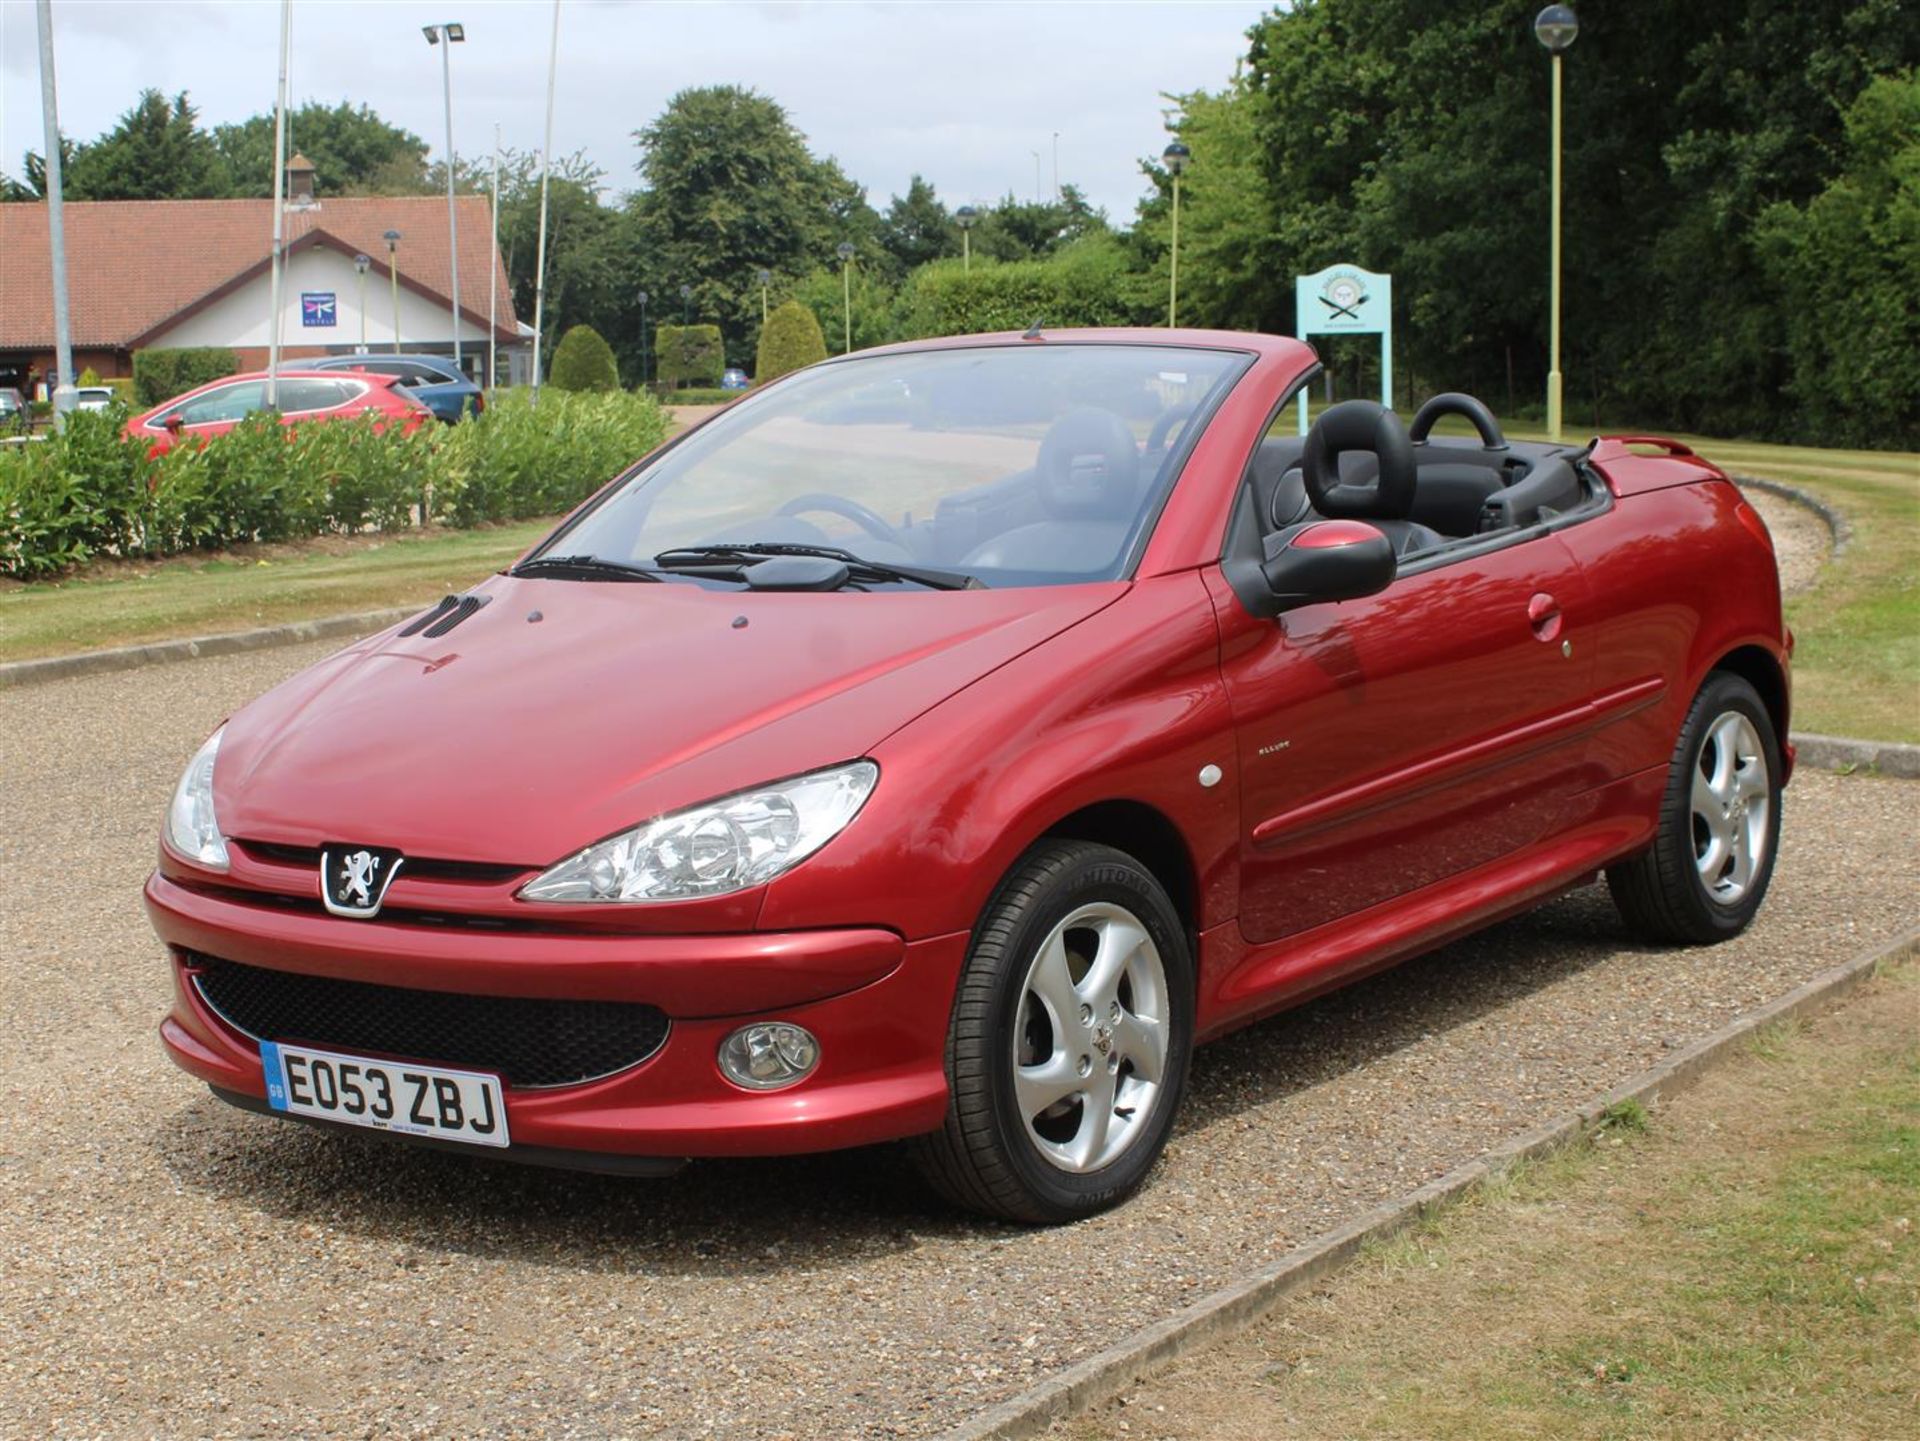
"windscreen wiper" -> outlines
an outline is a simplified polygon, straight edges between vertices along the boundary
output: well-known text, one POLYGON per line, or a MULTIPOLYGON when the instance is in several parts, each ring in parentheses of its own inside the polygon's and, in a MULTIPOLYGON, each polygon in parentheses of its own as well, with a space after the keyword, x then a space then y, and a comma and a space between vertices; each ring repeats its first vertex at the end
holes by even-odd
POLYGON ((538 556, 511 568, 509 574, 518 577, 534 577, 623 582, 646 581, 658 582, 661 578, 657 572, 648 568, 583 554, 564 556, 538 556))
POLYGON ((938 590, 963 590, 988 588, 976 577, 959 572, 872 560, 837 547, 783 542, 750 542, 678 547, 660 552, 653 557, 657 569, 695 571, 707 568, 729 568, 761 558, 781 556, 811 557, 842 562, 854 579, 873 581, 907 581, 938 590))

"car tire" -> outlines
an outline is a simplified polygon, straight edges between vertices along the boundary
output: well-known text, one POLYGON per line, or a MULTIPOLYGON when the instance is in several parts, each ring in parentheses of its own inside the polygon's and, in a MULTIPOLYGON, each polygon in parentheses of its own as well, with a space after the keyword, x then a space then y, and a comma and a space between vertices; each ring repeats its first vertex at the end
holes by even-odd
POLYGON ((1738 675, 1715 671, 1695 696, 1676 744, 1654 844, 1644 853, 1607 870, 1608 887, 1624 920, 1644 938, 1665 943, 1710 944, 1734 937, 1748 926, 1764 898, 1773 872, 1781 819, 1781 750, 1771 717, 1752 685, 1738 675))
POLYGON ((1118 850, 1086 842, 1046 840, 1026 853, 1000 885, 978 921, 955 999, 945 1056, 951 1098, 943 1128, 914 1143, 916 1163, 933 1188, 961 1207, 1034 1225, 1070 1221, 1109 1208, 1137 1190, 1163 1149, 1183 1092, 1192 1045, 1194 1002, 1193 966, 1185 930, 1164 889, 1141 863, 1118 850))

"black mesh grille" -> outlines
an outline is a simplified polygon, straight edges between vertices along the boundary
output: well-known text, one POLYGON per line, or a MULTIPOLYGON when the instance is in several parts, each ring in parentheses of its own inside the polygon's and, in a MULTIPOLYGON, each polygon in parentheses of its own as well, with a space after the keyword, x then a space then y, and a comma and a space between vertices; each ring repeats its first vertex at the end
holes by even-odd
POLYGON ((663 1011, 638 1003, 498 997, 410 989, 265 969, 188 952, 201 996, 229 1023, 254 1038, 397 1057, 498 1073, 511 1086, 534 1087, 563 1085, 600 1077, 639 1063, 661 1047, 669 1025, 663 1011))

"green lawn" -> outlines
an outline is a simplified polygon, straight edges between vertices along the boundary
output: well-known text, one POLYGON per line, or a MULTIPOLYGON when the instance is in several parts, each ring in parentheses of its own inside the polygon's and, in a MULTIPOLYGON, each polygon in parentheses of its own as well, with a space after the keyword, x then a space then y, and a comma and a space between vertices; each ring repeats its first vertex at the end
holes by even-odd
POLYGON ((1915 1359, 1920 1350, 1920 978, 1911 966, 1891 970, 1814 1026, 1774 1026, 1689 1093, 1649 1116, 1633 1107, 1590 1145, 1517 1169, 1238 1334, 1131 1389, 1124 1404, 1054 1429, 1070 1441, 1124 1441, 1128 1435, 1214 1441, 1355 1437, 1433 1441, 1631 1441, 1635 1438, 1874 1438, 1913 1434, 1915 1359))

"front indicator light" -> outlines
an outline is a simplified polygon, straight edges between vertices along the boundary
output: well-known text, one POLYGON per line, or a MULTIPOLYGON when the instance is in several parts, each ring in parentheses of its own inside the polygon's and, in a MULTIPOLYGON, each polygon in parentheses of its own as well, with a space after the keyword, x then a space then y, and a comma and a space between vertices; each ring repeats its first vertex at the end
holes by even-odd
POLYGON ((750 790, 667 815, 589 847, 543 873, 518 893, 528 901, 596 904, 674 901, 727 894, 768 882, 811 855, 853 820, 878 780, 876 763, 862 760, 750 790))
POLYGON ((728 1080, 748 1090, 769 1091, 784 1088, 805 1079, 816 1068, 821 1051, 816 1037, 804 1028, 790 1023, 755 1023, 736 1030, 723 1043, 717 1056, 720 1069, 728 1080))

